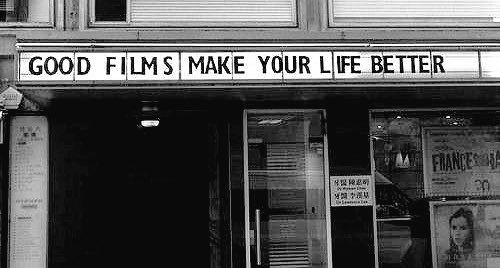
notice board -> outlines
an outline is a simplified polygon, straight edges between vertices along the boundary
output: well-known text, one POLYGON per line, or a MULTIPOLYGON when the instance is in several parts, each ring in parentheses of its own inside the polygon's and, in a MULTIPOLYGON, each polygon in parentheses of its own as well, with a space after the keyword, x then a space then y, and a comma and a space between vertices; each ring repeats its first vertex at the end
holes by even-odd
POLYGON ((14 116, 11 121, 10 144, 10 206, 9 245, 9 268, 47 268, 47 216, 48 208, 47 204, 48 190, 48 122, 45 116, 14 116))

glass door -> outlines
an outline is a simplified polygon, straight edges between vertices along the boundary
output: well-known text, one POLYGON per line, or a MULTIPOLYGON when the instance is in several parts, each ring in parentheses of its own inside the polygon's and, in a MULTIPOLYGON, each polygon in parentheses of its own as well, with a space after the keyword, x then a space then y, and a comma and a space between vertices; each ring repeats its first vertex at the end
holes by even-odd
POLYGON ((326 135, 323 110, 291 111, 268 110, 264 111, 245 111, 245 173, 247 252, 247 267, 331 267, 331 261, 329 201, 326 165, 327 161, 326 135))

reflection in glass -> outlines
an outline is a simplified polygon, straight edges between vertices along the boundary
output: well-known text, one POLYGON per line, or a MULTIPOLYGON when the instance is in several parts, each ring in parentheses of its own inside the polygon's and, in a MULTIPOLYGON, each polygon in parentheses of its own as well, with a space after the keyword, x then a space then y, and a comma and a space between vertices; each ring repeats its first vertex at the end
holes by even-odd
POLYGON ((252 267, 327 267, 327 247, 325 191, 324 156, 324 141, 322 127, 322 114, 318 112, 296 112, 292 113, 259 113, 249 114, 247 119, 248 169, 250 199, 249 212, 250 217, 251 257, 252 267))

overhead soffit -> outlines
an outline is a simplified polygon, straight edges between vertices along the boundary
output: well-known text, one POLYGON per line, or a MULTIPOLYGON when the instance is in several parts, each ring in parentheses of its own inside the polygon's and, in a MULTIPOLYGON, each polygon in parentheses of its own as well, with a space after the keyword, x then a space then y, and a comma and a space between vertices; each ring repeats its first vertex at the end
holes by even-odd
POLYGON ((145 100, 193 102, 203 103, 220 102, 256 103, 277 102, 322 102, 347 100, 356 101, 367 101, 372 103, 376 106, 414 106, 419 104, 430 105, 441 103, 447 106, 462 105, 500 106, 500 86, 469 85, 441 86, 437 85, 431 86, 411 86, 407 85, 397 86, 378 86, 362 85, 346 87, 341 87, 333 85, 298 85, 294 86, 272 85, 265 85, 246 87, 239 86, 231 87, 224 85, 212 85, 210 86, 182 87, 175 86, 137 87, 118 86, 102 88, 82 87, 33 87, 21 86, 17 89, 24 94, 27 98, 44 106, 48 106, 55 102, 67 102, 126 101, 140 101, 145 100))

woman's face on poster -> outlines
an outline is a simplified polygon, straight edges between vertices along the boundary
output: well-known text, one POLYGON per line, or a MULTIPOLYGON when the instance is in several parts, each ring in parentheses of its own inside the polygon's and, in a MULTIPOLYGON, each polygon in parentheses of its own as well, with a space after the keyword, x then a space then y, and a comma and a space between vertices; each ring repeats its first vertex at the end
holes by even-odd
POLYGON ((468 237, 469 237, 472 230, 470 228, 465 217, 456 217, 458 218, 454 218, 451 220, 450 229, 450 233, 451 237, 456 245, 461 246, 463 246, 463 244, 468 237))

